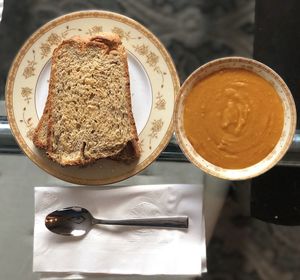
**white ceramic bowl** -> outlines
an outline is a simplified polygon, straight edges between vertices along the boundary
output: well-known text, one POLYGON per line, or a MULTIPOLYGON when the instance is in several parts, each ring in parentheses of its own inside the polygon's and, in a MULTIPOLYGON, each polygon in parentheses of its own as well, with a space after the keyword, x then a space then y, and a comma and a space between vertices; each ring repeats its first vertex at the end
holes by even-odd
POLYGON ((296 110, 293 98, 289 89, 281 77, 275 72, 267 66, 255 60, 241 57, 227 57, 212 61, 200 67, 189 76, 182 86, 179 93, 175 107, 175 111, 174 115, 176 136, 179 146, 190 161, 205 172, 217 177, 230 180, 243 180, 257 176, 265 172, 274 166, 284 155, 292 142, 296 127, 296 110), (183 119, 185 100, 191 90, 200 80, 213 73, 227 68, 236 68, 248 70, 257 74, 272 84, 281 100, 284 108, 284 124, 282 133, 275 148, 261 161, 249 167, 241 169, 227 169, 219 167, 209 162, 197 153, 187 138, 184 128, 183 119))

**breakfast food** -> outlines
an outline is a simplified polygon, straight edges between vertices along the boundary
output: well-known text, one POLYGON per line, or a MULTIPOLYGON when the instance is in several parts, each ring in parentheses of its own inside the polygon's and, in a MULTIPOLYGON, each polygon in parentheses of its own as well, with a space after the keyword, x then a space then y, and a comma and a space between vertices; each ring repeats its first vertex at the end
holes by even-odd
POLYGON ((223 69, 206 77, 198 82, 187 96, 185 100, 183 121, 186 135, 189 141, 197 153, 209 162, 217 166, 228 169, 239 169, 248 167, 257 163, 266 157, 275 147, 282 133, 284 120, 284 109, 280 98, 272 85, 260 76, 247 70, 241 69, 223 69))
POLYGON ((97 36, 89 38, 74 38, 63 41, 53 52, 51 72, 48 97, 43 115, 34 133, 33 142, 37 147, 45 149, 50 158, 62 165, 85 165, 99 159, 108 158, 116 160, 131 160, 139 157, 140 151, 135 123, 132 112, 127 59, 127 55, 119 37, 110 33, 103 33, 97 36))

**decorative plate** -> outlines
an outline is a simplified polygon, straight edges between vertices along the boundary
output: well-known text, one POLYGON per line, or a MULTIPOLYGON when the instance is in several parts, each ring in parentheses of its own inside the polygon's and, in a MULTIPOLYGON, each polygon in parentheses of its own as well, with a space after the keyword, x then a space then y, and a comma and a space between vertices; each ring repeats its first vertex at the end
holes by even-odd
POLYGON ((18 143, 26 155, 42 169, 56 177, 75 184, 96 185, 113 183, 131 177, 152 163, 168 143, 173 133, 173 114, 176 95, 179 90, 179 81, 176 70, 170 56, 164 47, 154 35, 144 27, 132 19, 115 13, 103 11, 81 11, 62 16, 44 25, 27 40, 17 55, 11 67, 6 84, 6 105, 9 122, 13 133, 18 143), (84 168, 74 167, 61 167, 47 158, 44 151, 37 149, 32 142, 33 132, 42 114, 47 97, 51 65, 52 52, 61 41, 76 35, 96 35, 101 31, 119 34, 128 53, 128 59, 133 112, 137 127, 142 150, 141 158, 136 162, 129 164, 108 160, 99 160, 94 164, 84 168))

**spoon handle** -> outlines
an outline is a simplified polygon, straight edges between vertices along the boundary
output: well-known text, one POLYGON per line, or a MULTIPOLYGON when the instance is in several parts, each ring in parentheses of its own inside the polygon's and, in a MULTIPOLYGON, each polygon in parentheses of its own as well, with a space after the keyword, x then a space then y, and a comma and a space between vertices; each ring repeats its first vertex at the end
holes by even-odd
POLYGON ((188 220, 189 220, 187 216, 164 216, 166 217, 145 218, 137 218, 129 219, 115 220, 93 219, 93 224, 97 224, 116 225, 139 226, 156 227, 162 227, 183 228, 188 228, 188 220))

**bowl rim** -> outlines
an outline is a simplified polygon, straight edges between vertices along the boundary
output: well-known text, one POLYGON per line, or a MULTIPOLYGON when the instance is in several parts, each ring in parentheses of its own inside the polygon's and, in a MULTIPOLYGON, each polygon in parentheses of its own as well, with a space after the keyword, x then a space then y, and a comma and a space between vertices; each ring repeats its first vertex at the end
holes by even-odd
MULTIPOLYGON (((174 123, 176 139, 182 151, 190 162, 203 171, 218 178, 229 180, 244 180, 253 178, 264 173, 276 165, 285 154, 290 146, 292 142, 296 129, 297 112, 294 100, 290 90, 281 76, 268 66, 254 59, 237 56, 230 56, 212 60, 204 64, 191 73, 182 85, 176 99, 174 111, 174 123), (284 112, 290 114, 288 131, 286 134, 285 123, 281 135, 274 149, 263 159, 257 163, 248 167, 240 169, 228 169, 217 166, 209 162, 196 152, 188 140, 184 131, 182 123, 183 115, 180 111, 184 105, 184 101, 188 93, 187 91, 203 78, 222 69, 227 69, 233 68, 238 69, 240 68, 248 70, 259 75, 266 80, 256 69, 260 69, 266 75, 270 74, 271 80, 275 82, 281 89, 284 95, 285 102, 276 89, 276 92, 282 101, 286 105, 289 110, 284 112), (230 63, 241 64, 240 67, 227 66, 230 63), (282 142, 283 140, 283 146, 280 146, 280 150, 276 154, 277 145, 282 142), (221 68, 208 72, 213 68, 217 66, 221 64, 221 68), (201 163, 196 159, 201 157, 201 163), (249 68, 244 66, 249 64, 249 68), (261 164, 266 161, 268 163, 261 164), (202 75, 203 73, 203 77, 198 77, 202 75), (255 69, 251 67, 256 67, 255 69)), ((269 81, 267 82, 271 83, 275 89, 275 86, 269 81)))

